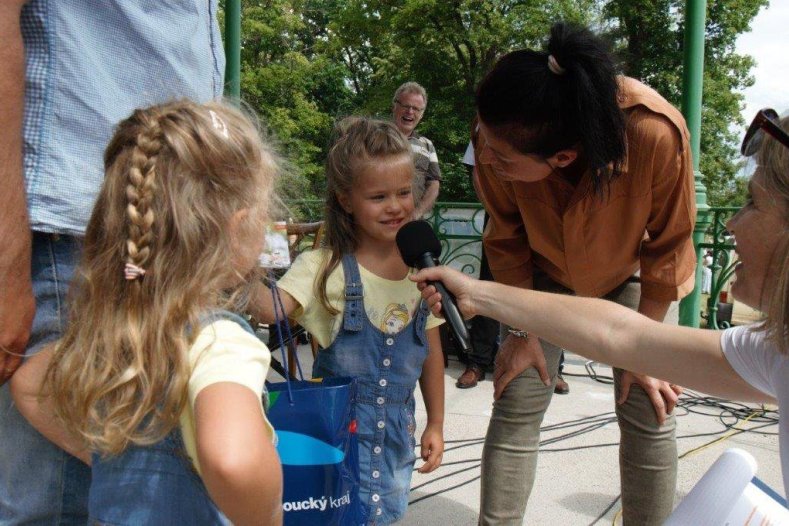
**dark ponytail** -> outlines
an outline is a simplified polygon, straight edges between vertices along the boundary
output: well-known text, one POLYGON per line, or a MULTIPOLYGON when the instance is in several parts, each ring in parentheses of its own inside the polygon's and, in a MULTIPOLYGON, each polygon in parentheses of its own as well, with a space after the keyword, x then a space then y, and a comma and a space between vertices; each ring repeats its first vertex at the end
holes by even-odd
POLYGON ((595 192, 601 193, 604 186, 620 174, 626 150, 624 115, 617 103, 618 88, 616 67, 606 45, 586 28, 556 22, 552 28, 546 51, 518 50, 503 56, 481 82, 476 92, 476 105, 481 120, 520 152, 535 154, 547 158, 564 149, 579 148, 582 158, 592 173, 595 192))

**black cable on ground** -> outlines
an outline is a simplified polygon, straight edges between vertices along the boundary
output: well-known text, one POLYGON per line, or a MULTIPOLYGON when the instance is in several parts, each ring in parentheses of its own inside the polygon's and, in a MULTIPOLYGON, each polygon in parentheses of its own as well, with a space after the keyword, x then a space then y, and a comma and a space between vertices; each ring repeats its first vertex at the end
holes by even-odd
POLYGON ((608 512, 618 503, 621 498, 621 493, 606 507, 600 515, 591 522, 589 526, 594 526, 598 522, 603 519, 608 512))
POLYGON ((482 465, 477 463, 476 465, 461 469, 435 478, 413 487, 409 490, 412 491, 417 490, 429 484, 467 471, 478 468, 482 465))
MULTIPOLYGON (((717 418, 723 427, 720 431, 692 434, 677 436, 677 440, 692 438, 720 436, 730 434, 684 452, 679 458, 714 444, 717 440, 751 432, 763 435, 777 435, 777 432, 764 431, 764 428, 775 426, 778 422, 778 410, 756 407, 700 394, 687 389, 680 398, 675 409, 675 417, 693 414, 717 418), (737 427, 743 421, 758 425, 747 428, 737 427)), ((541 427, 540 432, 547 432, 579 428, 560 435, 540 440, 540 452, 550 453, 618 446, 620 443, 604 443, 562 448, 544 448, 544 446, 557 443, 587 434, 617 421, 614 411, 566 421, 541 427)), ((481 467, 480 457, 447 462, 442 466, 476 463, 474 465, 448 473, 425 482, 410 489, 416 490, 438 481, 452 477, 481 467)), ((613 377, 597 374, 592 363, 585 364, 587 374, 564 373, 565 376, 588 377, 596 381, 607 384, 613 383, 613 377)), ((419 497, 408 503, 410 505, 447 492, 479 480, 482 475, 478 475, 458 484, 419 497)), ((447 452, 484 443, 484 436, 466 439, 448 440, 445 444, 458 444, 445 450, 447 452)), ((606 508, 591 524, 596 524, 621 500, 619 495, 606 508)))
POLYGON ((425 495, 417 498, 412 501, 409 501, 409 505, 411 505, 427 499, 447 492, 452 490, 466 485, 476 481, 481 478, 480 474, 468 480, 463 482, 436 492, 431 494, 425 495))

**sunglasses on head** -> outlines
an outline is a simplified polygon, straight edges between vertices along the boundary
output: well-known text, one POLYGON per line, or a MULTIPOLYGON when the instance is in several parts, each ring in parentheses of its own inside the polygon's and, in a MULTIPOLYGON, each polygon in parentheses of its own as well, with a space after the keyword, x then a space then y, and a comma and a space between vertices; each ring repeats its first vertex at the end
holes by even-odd
POLYGON ((749 157, 758 152, 762 144, 765 132, 785 146, 789 149, 789 134, 778 126, 779 117, 776 111, 772 109, 762 109, 756 115, 750 125, 743 140, 741 147, 741 151, 742 155, 749 157))

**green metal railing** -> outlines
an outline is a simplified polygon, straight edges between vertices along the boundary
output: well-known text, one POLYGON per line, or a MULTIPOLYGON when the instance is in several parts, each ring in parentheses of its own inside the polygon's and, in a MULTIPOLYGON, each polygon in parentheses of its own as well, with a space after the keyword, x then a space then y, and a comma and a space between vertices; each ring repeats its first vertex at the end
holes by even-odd
MULTIPOLYGON (((712 275, 710 291, 706 306, 706 312, 701 311, 701 318, 706 319, 708 328, 715 329, 730 327, 729 320, 718 320, 719 302, 721 293, 726 287, 734 272, 734 268, 737 262, 733 251, 736 246, 732 242, 725 225, 728 220, 738 211, 739 207, 711 207, 709 211, 710 222, 705 235, 705 241, 699 244, 698 249, 702 253, 708 249, 712 249, 712 258, 713 262, 711 267, 712 275)), ((700 284, 697 282, 696 290, 700 289, 700 284)), ((701 260, 698 265, 702 265, 701 260)))
MULTIPOLYGON (((431 224, 442 245, 441 262, 471 275, 478 276, 481 262, 484 210, 480 203, 450 202, 437 202, 428 220, 431 224)), ((294 200, 287 202, 288 211, 297 222, 312 222, 322 220, 324 202, 317 200, 294 200)), ((308 239, 305 243, 312 241, 308 239)))
MULTIPOLYGON (((471 275, 478 276, 481 259, 484 210, 479 203, 445 202, 437 202, 429 219, 442 245, 441 262, 471 275)), ((732 276, 736 262, 733 251, 735 246, 728 234, 725 226, 728 219, 738 211, 738 207, 712 207, 707 214, 711 219, 700 233, 701 242, 696 246, 699 257, 695 293, 701 299, 701 270, 703 266, 703 254, 707 249, 711 249, 713 258, 711 287, 706 305, 702 305, 699 299, 699 312, 695 313, 696 319, 705 320, 707 327, 716 329, 729 327, 729 321, 718 321, 719 298, 732 276)), ((312 222, 322 220, 323 202, 316 200, 300 200, 287 203, 289 208, 299 222, 312 222)), ((305 246, 311 246, 311 240, 304 240, 305 246)))
POLYGON ((227 98, 236 101, 240 100, 240 60, 241 38, 241 0, 226 0, 224 9, 225 23, 224 45, 226 58, 225 77, 225 88, 224 93, 227 98))
MULTIPOLYGON (((692 152, 697 210, 696 224, 693 236, 693 241, 697 251, 697 258, 701 258, 700 245, 704 242, 710 223, 710 209, 707 203, 706 190, 702 182, 702 174, 699 169, 700 151, 700 136, 701 130, 705 32, 706 0, 687 0, 685 7, 685 24, 683 50, 682 109, 690 134, 690 144, 692 152)), ((701 296, 699 284, 701 280, 702 268, 698 266, 696 274, 696 286, 693 292, 680 302, 679 321, 681 325, 696 327, 700 325, 701 296)))
POLYGON ((442 244, 441 262, 478 277, 481 263, 482 245, 482 236, 484 225, 484 208, 478 203, 444 202, 437 202, 428 221, 432 224, 433 228, 442 244))

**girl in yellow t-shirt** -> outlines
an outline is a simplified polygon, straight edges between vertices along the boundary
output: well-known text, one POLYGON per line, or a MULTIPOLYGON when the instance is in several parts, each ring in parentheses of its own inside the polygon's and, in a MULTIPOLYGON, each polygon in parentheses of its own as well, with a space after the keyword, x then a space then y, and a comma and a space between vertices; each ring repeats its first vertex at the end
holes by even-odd
MULTIPOLYGON (((412 271, 405 265, 394 242, 398 229, 414 217, 414 167, 409 144, 392 123, 364 118, 349 118, 338 124, 326 167, 328 185, 325 226, 326 248, 302 254, 278 284, 286 314, 297 321, 316 338, 321 347, 312 370, 315 377, 350 376, 358 379, 356 410, 361 473, 360 498, 372 523, 388 524, 399 520, 406 510, 415 450, 414 388, 419 380, 427 412, 427 425, 421 437, 422 474, 439 467, 444 449, 443 432, 444 395, 443 361, 438 330, 439 320, 428 313, 417 289, 408 278, 412 271)), ((267 291, 258 296, 261 319, 274 322, 272 298, 267 291)))

